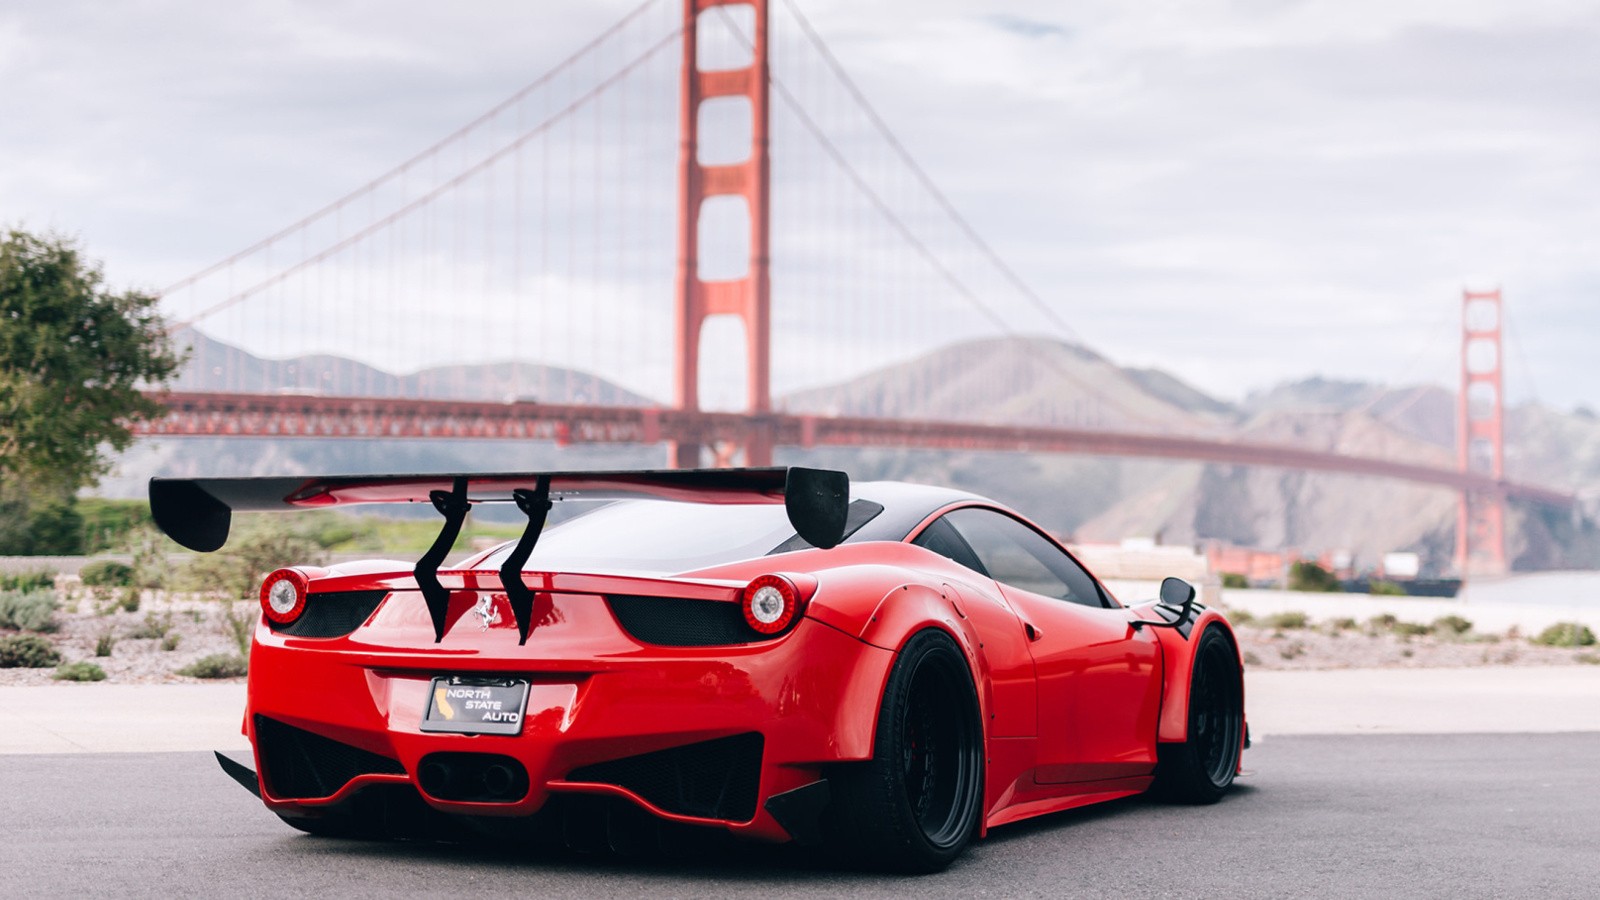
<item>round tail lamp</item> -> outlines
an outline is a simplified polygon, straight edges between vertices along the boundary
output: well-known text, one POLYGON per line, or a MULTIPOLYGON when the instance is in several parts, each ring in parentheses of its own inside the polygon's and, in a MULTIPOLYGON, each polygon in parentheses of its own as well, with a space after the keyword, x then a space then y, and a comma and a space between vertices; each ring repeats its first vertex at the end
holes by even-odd
POLYGON ((262 584, 260 596, 264 614, 271 621, 278 624, 288 624, 298 618, 304 610, 310 583, 303 574, 293 569, 280 569, 270 574, 262 584))
POLYGON ((753 630, 762 635, 777 635, 789 628, 801 615, 804 602, 796 585, 786 577, 778 575, 762 575, 748 584, 742 593, 742 607, 745 620, 753 630))

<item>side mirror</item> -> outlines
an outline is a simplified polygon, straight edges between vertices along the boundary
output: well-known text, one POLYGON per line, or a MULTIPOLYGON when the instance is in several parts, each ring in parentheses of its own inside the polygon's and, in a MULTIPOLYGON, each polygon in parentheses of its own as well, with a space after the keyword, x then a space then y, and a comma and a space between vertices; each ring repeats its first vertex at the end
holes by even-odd
POLYGON ((1129 624, 1136 631, 1144 626, 1177 628, 1187 621, 1193 605, 1195 594, 1193 587, 1182 579, 1167 577, 1162 581, 1158 606, 1176 615, 1173 620, 1134 620, 1129 624))
POLYGON ((1194 600, 1195 594, 1194 588, 1184 580, 1174 577, 1168 577, 1163 580, 1160 589, 1160 605, 1179 613, 1181 618, 1186 617, 1189 612, 1194 600))

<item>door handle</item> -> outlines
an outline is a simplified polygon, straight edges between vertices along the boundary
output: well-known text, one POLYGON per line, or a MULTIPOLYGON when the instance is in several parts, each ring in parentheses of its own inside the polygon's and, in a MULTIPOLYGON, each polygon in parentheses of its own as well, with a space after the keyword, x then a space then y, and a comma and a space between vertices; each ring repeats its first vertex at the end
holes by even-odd
POLYGON ((1024 629, 1029 640, 1035 642, 1039 640, 1042 636, 1042 631, 1035 627, 1032 623, 1024 621, 1023 623, 1024 629))

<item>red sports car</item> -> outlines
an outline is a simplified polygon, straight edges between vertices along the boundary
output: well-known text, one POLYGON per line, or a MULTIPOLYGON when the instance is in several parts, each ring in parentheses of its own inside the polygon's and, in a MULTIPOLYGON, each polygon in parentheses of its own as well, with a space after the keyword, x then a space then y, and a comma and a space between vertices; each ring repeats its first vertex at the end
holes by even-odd
POLYGON ((798 468, 693 471, 152 480, 149 493, 156 523, 180 544, 204 552, 225 544, 233 510, 309 509, 373 502, 431 503, 446 519, 435 546, 414 565, 387 561, 282 569, 265 578, 251 656, 245 732, 253 743, 256 771, 218 754, 223 766, 288 823, 309 833, 425 837, 460 827, 627 851, 648 848, 688 826, 708 826, 758 841, 829 842, 869 864, 906 871, 938 870, 994 825, 1158 788, 1183 802, 1216 802, 1230 786, 1247 743, 1240 658, 1229 624, 1176 578, 1162 583, 1161 601, 1126 607, 1051 537, 1005 507, 970 493, 899 483, 850 484, 845 473, 798 468), (440 569, 470 507, 479 503, 514 503, 529 519, 522 538, 440 569), (551 506, 583 511, 545 527, 551 506))

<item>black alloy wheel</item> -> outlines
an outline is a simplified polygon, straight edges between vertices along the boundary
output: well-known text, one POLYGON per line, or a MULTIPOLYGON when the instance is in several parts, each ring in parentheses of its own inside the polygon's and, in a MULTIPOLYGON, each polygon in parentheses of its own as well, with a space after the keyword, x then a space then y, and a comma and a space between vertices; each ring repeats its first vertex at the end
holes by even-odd
POLYGON ((977 831, 981 814, 984 769, 983 738, 976 692, 966 660, 953 640, 941 630, 929 629, 914 635, 901 651, 889 678, 878 719, 873 759, 841 767, 829 777, 837 789, 833 809, 834 837, 842 851, 863 866, 905 872, 933 872, 944 868, 959 855, 977 831))
POLYGON ((1237 652, 1220 627, 1211 626, 1201 635, 1194 655, 1189 697, 1187 740, 1182 743, 1158 744, 1159 762, 1155 787, 1159 794, 1180 802, 1205 804, 1218 802, 1231 785, 1239 765, 1243 735, 1243 711, 1241 675, 1237 652))

